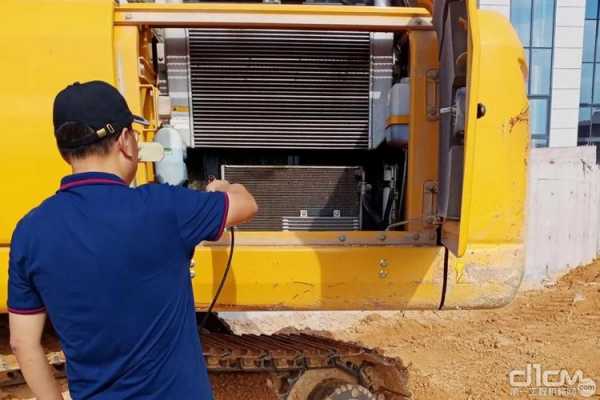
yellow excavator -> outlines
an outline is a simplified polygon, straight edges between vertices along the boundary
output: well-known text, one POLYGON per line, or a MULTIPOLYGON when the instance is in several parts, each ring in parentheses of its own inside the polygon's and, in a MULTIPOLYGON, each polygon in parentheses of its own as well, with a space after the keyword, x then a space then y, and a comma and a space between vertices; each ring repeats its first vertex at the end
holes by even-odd
MULTIPOLYGON (((60 89, 75 81, 104 80, 117 86, 134 112, 152 121, 142 134, 143 160, 134 184, 154 182, 201 187, 214 177, 245 184, 256 196, 261 211, 254 221, 236 231, 234 247, 231 236, 196 248, 190 272, 198 312, 205 312, 214 299, 214 311, 425 310, 492 308, 509 304, 520 284, 524 267, 523 231, 529 134, 526 90, 527 68, 523 49, 511 25, 502 15, 477 9, 477 0, 322 0, 282 0, 275 2, 116 3, 112 0, 4 0, 1 5, 3 21, 0 25, 0 118, 2 122, 0 244, 0 311, 5 312, 7 269, 11 234, 19 218, 56 190, 60 177, 70 173, 55 148, 51 114, 53 98, 60 89)), ((360 346, 311 335, 235 336, 215 314, 209 314, 202 332, 208 369, 215 373, 262 371, 276 375, 274 389, 281 399, 400 399, 409 397, 399 363, 360 346)), ((0 369, 9 383, 18 380, 18 366, 5 355, 0 369)), ((64 361, 60 353, 48 355, 59 370, 64 361)))

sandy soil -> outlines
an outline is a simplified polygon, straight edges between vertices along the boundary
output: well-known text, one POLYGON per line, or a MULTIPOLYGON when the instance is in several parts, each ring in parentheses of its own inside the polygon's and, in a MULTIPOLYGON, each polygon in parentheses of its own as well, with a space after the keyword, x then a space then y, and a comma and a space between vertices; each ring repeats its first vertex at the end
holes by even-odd
POLYGON ((559 281, 556 286, 539 291, 523 293, 507 308, 489 311, 459 311, 413 315, 399 314, 395 317, 386 318, 376 315, 365 318, 348 331, 335 333, 338 338, 359 340, 366 345, 380 348, 389 356, 398 357, 410 366, 411 389, 415 399, 441 400, 452 399, 497 399, 532 398, 529 393, 514 394, 508 382, 508 374, 513 369, 525 369, 528 364, 541 364, 544 369, 567 369, 571 373, 580 368, 585 377, 595 380, 598 389, 594 398, 600 398, 600 262, 587 267, 576 269, 559 281))
MULTIPOLYGON (((600 399, 600 262, 574 270, 552 287, 520 294, 510 306, 498 310, 478 311, 353 313, 291 313, 230 315, 229 320, 237 332, 270 333, 292 326, 300 329, 329 330, 337 339, 358 341, 367 346, 376 347, 389 356, 400 358, 408 366, 410 389, 415 400, 465 400, 555 398, 550 396, 534 397, 524 392, 514 394, 508 382, 508 373, 513 369, 525 369, 528 364, 541 364, 544 369, 566 368, 571 374, 577 370, 582 370, 583 376, 595 380, 598 390, 593 398, 600 399)), ((267 375, 248 374, 244 375, 211 375, 217 400, 276 400, 270 389, 270 381, 267 375)), ((31 398, 31 393, 22 385, 0 391, 0 400, 31 398)), ((5 329, 0 326, 0 350, 7 350, 5 329)))

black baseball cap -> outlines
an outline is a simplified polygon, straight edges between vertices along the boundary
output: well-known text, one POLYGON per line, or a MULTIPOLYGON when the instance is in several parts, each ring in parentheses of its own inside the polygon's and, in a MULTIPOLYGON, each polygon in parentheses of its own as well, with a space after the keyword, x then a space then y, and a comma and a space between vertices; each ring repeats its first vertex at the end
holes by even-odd
POLYGON ((53 121, 58 147, 64 149, 73 149, 89 145, 99 141, 111 135, 119 135, 123 129, 129 127, 133 122, 148 126, 149 122, 145 119, 132 113, 129 109, 125 99, 117 89, 108 83, 101 81, 91 81, 86 83, 75 82, 59 92, 54 101, 53 112, 53 121), (59 129, 68 124, 80 124, 85 128, 81 131, 88 132, 78 137, 63 138, 56 134, 59 129))

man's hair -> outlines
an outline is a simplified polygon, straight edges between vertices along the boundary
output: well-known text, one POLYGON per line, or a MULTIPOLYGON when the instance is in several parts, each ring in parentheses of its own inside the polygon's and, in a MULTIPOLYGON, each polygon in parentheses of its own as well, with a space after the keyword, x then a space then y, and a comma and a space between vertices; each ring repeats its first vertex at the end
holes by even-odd
MULTIPOLYGON (((120 130, 93 143, 73 148, 61 148, 59 145, 59 150, 62 156, 67 159, 81 159, 93 155, 97 155, 102 156, 107 155, 114 144, 122 133, 122 128, 119 128, 120 130)), ((63 141, 73 141, 86 135, 89 134, 91 128, 81 123, 74 122, 72 123, 65 123, 54 133, 58 142, 63 141)))

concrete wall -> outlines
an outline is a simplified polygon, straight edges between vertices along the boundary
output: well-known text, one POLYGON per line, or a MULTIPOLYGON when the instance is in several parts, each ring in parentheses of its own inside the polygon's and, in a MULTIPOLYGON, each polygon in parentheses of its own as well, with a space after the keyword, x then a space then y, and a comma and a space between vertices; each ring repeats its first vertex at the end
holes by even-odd
POLYGON ((589 263, 595 259, 599 253, 600 243, 600 171, 596 163, 596 151, 594 146, 580 146, 582 147, 533 149, 529 161, 530 170, 528 193, 526 237, 526 270, 524 280, 524 288, 533 287, 555 279, 572 268, 589 263))

